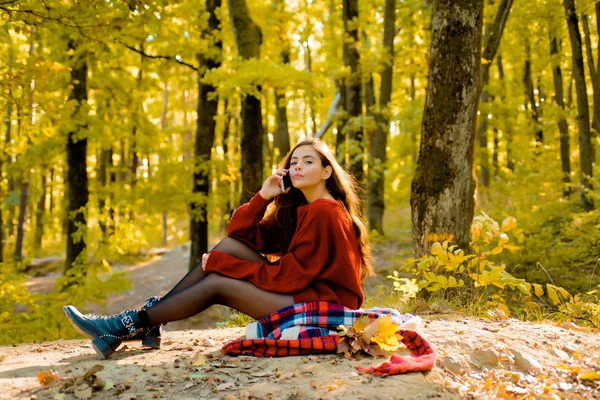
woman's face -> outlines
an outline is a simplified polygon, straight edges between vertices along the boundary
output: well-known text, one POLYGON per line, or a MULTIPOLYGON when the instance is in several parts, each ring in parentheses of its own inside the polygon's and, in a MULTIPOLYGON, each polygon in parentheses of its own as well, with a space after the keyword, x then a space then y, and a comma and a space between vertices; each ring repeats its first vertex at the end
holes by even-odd
POLYGON ((300 189, 313 187, 325 182, 325 181, 330 175, 331 167, 323 168, 318 152, 310 145, 302 145, 294 151, 290 160, 289 175, 290 175, 293 186, 300 189))

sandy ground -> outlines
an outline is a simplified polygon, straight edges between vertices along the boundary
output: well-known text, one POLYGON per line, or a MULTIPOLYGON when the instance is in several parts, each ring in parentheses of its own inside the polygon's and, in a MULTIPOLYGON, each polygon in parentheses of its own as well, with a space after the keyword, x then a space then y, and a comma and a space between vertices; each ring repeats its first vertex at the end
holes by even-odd
MULTIPOLYGON (((218 350, 227 341, 242 337, 243 328, 213 329, 216 321, 227 319, 232 312, 225 307, 214 307, 196 317, 167 325, 162 350, 145 350, 137 343, 130 342, 123 346, 106 361, 98 357, 87 340, 66 340, 42 343, 30 343, 0 347, 0 398, 72 399, 77 398, 112 399, 338 399, 369 399, 470 398, 493 399, 497 398, 600 399, 600 335, 597 331, 581 328, 573 324, 530 323, 513 320, 494 321, 451 314, 423 315, 424 323, 419 330, 434 346, 438 355, 437 367, 425 374, 417 373, 380 378, 358 373, 355 368, 383 361, 383 359, 346 359, 340 355, 330 355, 269 359, 222 356, 218 350), (46 388, 42 386, 37 377, 53 370, 59 379, 46 388)), ((186 273, 188 248, 182 246, 137 265, 114 266, 115 270, 125 271, 135 284, 130 290, 111 296, 106 307, 90 306, 87 311, 115 313, 126 307, 138 307, 148 296, 165 293, 186 273)), ((375 254, 380 275, 368 287, 382 282, 393 267, 393 260, 385 258, 386 250, 375 254)), ((28 283, 31 291, 51 291, 56 274, 32 279, 28 283)))
POLYGON ((595 378, 591 371, 600 371, 600 344, 598 333, 587 331, 570 324, 561 325, 525 323, 513 320, 501 321, 467 318, 454 315, 438 315, 427 318, 420 331, 435 347, 438 354, 437 368, 427 373, 416 373, 380 378, 356 372, 355 367, 369 365, 382 359, 346 359, 341 355, 302 356, 271 359, 222 356, 219 351, 224 342, 243 336, 243 328, 167 332, 163 348, 159 350, 143 350, 138 343, 128 343, 106 360, 99 359, 87 340, 75 340, 24 344, 0 347, 0 398, 72 399, 76 398, 69 383, 74 381, 81 399, 85 397, 86 383, 80 378, 96 364, 104 368, 95 374, 104 382, 104 389, 86 393, 96 399, 144 399, 148 398, 181 399, 203 398, 212 399, 401 399, 474 397, 478 398, 600 398, 600 376, 595 378), (48 387, 42 387, 38 379, 39 371, 53 371, 63 379, 48 387))

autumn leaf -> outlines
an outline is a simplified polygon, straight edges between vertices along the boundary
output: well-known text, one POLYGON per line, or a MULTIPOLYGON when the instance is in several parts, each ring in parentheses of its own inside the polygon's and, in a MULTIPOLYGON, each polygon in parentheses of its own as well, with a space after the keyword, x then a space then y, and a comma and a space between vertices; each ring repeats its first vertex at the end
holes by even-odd
POLYGON ((396 333, 398 329, 398 325, 393 322, 391 316, 383 316, 378 318, 379 324, 378 328, 376 332, 372 337, 371 341, 377 343, 382 350, 389 351, 394 351, 400 346, 399 339, 402 339, 396 333))
POLYGON ((368 316, 362 316, 355 321, 353 325, 354 332, 360 332, 364 330, 369 324, 370 322, 368 316))
POLYGON ((204 355, 200 352, 197 352, 191 359, 191 364, 195 366, 201 366, 205 364, 207 360, 206 356, 204 355))
POLYGON ((600 372, 594 370, 588 369, 590 370, 585 370, 581 372, 577 377, 581 380, 600 380, 600 372))
POLYGON ((501 231, 504 233, 508 232, 513 229, 517 226, 517 220, 513 217, 507 217, 502 223, 502 227, 501 231))
POLYGON ((91 376, 104 369, 104 366, 100 364, 97 364, 87 370, 83 376, 83 379, 86 379, 91 377, 91 376))
POLYGON ((38 373, 38 382, 43 386, 48 386, 52 384, 56 381, 62 378, 61 377, 61 376, 56 373, 57 372, 47 370, 43 370, 38 373))

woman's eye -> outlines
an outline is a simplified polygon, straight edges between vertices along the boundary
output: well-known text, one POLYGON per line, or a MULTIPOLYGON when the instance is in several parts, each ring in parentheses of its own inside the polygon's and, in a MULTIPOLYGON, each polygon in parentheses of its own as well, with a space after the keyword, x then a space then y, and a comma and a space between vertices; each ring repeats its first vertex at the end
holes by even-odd
POLYGON ((308 164, 312 164, 312 161, 307 161, 308 164))
POLYGON ((290 166, 292 166, 296 164, 297 163, 294 162, 290 163, 290 166))

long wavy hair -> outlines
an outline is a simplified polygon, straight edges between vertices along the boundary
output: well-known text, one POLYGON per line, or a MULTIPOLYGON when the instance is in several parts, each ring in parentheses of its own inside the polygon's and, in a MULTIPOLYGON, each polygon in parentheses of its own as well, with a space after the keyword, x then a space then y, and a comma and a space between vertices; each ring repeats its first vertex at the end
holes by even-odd
MULTIPOLYGON (((292 156, 297 147, 311 145, 319 155, 323 167, 332 166, 332 173, 325 183, 330 194, 343 205, 349 216, 356 235, 361 257, 361 280, 374 274, 372 266, 371 248, 369 242, 368 233, 361 216, 360 207, 359 187, 354 177, 345 171, 338 163, 332 151, 326 143, 318 139, 308 138, 297 143, 280 162, 279 169, 289 169, 292 156)), ((306 202, 304 195, 300 189, 293 187, 289 192, 275 197, 267 212, 266 218, 276 218, 277 224, 284 230, 284 237, 281 246, 281 253, 286 253, 296 228, 297 220, 297 208, 306 202)))

